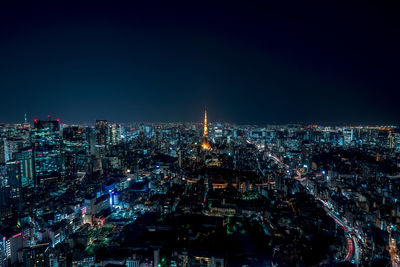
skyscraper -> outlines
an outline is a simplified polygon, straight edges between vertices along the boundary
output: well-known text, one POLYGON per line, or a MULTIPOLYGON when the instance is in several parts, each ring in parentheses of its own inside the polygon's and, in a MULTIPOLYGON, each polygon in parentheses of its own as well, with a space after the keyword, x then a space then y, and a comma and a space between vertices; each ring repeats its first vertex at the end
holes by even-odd
POLYGON ((96 130, 93 128, 87 128, 86 131, 86 139, 88 143, 88 147, 89 155, 94 156, 96 153, 96 147, 97 143, 96 136, 96 130))
POLYGON ((22 205, 21 190, 22 186, 21 181, 21 176, 20 163, 17 161, 11 161, 6 163, 6 165, 0 168, 0 210, 3 217, 6 209, 11 208, 12 213, 16 211, 21 211, 22 205))
POLYGON ((33 153, 32 149, 27 149, 29 150, 23 150, 16 154, 16 160, 20 162, 21 170, 21 179, 22 187, 25 187, 30 186, 34 184, 34 178, 33 157, 33 153))
POLYGON ((32 131, 32 145, 34 153, 34 162, 35 184, 37 185, 47 180, 52 180, 60 177, 61 175, 60 143, 60 126, 58 120, 50 120, 46 121, 36 120, 34 122, 34 128, 32 131))
POLYGON ((0 138, 0 164, 4 164, 6 162, 5 153, 5 148, 4 139, 2 138, 0 138))
POLYGON ((343 135, 344 145, 350 145, 353 140, 353 129, 351 128, 347 128, 343 129, 343 135))
POLYGON ((203 138, 202 145, 201 145, 204 150, 210 150, 211 148, 211 146, 208 141, 208 133, 207 116, 207 112, 205 109, 204 125, 203 138))
POLYGON ((97 145, 100 146, 104 146, 104 147, 108 144, 109 130, 109 126, 107 120, 96 120, 95 128, 96 130, 96 135, 97 145))
POLYGON ((61 152, 63 163, 63 167, 66 176, 72 177, 76 176, 78 172, 86 172, 88 143, 85 138, 84 132, 82 127, 78 126, 71 126, 63 129, 63 140, 62 145, 61 152))
POLYGON ((118 124, 115 123, 111 125, 110 136, 110 144, 114 145, 118 144, 121 140, 121 126, 118 124))
POLYGON ((22 186, 21 175, 20 163, 17 161, 13 161, 15 162, 8 162, 7 165, 7 177, 8 183, 10 186, 11 192, 10 196, 12 200, 14 207, 18 208, 18 210, 21 210, 22 206, 21 191, 22 186))

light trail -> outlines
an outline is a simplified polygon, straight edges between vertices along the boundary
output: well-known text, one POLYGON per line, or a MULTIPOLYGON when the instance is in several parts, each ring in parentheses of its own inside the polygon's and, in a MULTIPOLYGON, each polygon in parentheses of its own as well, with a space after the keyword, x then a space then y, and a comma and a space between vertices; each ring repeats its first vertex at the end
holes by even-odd
POLYGON ((348 247, 348 251, 346 256, 344 260, 346 261, 350 261, 353 255, 354 248, 353 246, 353 242, 351 238, 349 237, 347 237, 348 247))
POLYGON ((347 261, 351 261, 352 258, 356 264, 358 264, 360 260, 360 254, 361 252, 358 245, 357 238, 351 227, 346 226, 344 222, 334 214, 326 207, 325 201, 319 200, 325 205, 324 209, 330 217, 332 217, 337 224, 342 227, 348 237, 347 236, 348 245, 350 240, 352 244, 352 245, 348 247, 348 252, 344 260, 347 261))
POLYGON ((295 171, 297 175, 297 176, 293 177, 297 180, 301 182, 302 182, 306 179, 301 177, 301 174, 299 170, 295 168, 291 168, 288 164, 284 163, 277 157, 271 154, 266 155, 273 159, 278 163, 281 165, 282 165, 288 169, 291 169, 295 171))
MULTIPOLYGON (((337 224, 342 227, 346 235, 347 243, 348 243, 347 252, 344 261, 350 261, 354 259, 355 264, 358 264, 360 259, 360 252, 357 241, 356 236, 352 230, 352 228, 348 226, 329 209, 329 205, 326 201, 319 199, 319 200, 323 205, 324 209, 329 216, 332 217, 337 224)), ((284 163, 277 157, 269 153, 264 152, 264 155, 272 159, 279 164, 287 169, 291 169, 295 171, 297 176, 293 177, 300 182, 304 187, 304 183, 302 183, 306 178, 302 178, 299 170, 295 168, 291 168, 288 164, 284 163)), ((256 186, 264 186, 269 184, 267 182, 262 184, 256 184, 256 186)), ((258 148, 260 153, 264 150, 259 148, 259 144, 255 146, 258 148)), ((246 140, 250 145, 254 143, 246 140)))

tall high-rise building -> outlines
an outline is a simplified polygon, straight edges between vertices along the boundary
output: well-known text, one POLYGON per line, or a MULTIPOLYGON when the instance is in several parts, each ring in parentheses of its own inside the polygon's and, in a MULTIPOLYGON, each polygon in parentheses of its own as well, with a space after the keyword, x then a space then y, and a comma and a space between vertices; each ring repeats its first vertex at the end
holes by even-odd
POLYGON ((86 170, 88 149, 88 143, 86 139, 85 135, 81 126, 71 126, 63 129, 63 139, 62 144, 61 151, 63 166, 64 171, 66 176, 70 176, 71 177, 76 176, 78 172, 85 172, 86 170))
POLYGON ((96 153, 96 147, 97 143, 96 136, 96 130, 93 128, 86 128, 86 139, 88 143, 88 147, 89 155, 90 155, 94 156, 96 153))
POLYGON ((388 132, 388 148, 392 150, 395 146, 395 140, 394 135, 393 135, 391 130, 389 131, 388 132))
POLYGON ((109 126, 107 120, 96 120, 95 128, 96 130, 96 135, 97 145, 100 146, 104 146, 104 147, 108 144, 109 132, 109 126))
POLYGON ((208 137, 208 127, 207 116, 207 112, 205 109, 204 124, 203 135, 202 148, 206 150, 210 150, 211 149, 211 145, 209 144, 208 137))
POLYGON ((50 120, 46 121, 36 120, 34 122, 34 128, 32 131, 32 135, 31 139, 32 143, 34 160, 34 165, 35 185, 48 181, 59 178, 61 174, 60 143, 61 143, 60 136, 60 129, 59 120, 50 120))
POLYGON ((145 125, 144 128, 144 133, 147 138, 152 138, 153 134, 153 129, 152 125, 145 125))
POLYGON ((95 126, 96 137, 96 141, 95 156, 100 159, 104 157, 106 153, 109 143, 110 131, 108 122, 105 120, 97 120, 95 126))
POLYGON ((21 172, 21 177, 22 187, 26 187, 30 186, 34 184, 34 174, 33 153, 32 149, 28 149, 30 150, 23 150, 16 154, 16 160, 21 163, 20 164, 21 172))
POLYGON ((5 143, 3 138, 0 138, 0 164, 4 164, 6 162, 5 153, 5 143))
POLYGON ((353 140, 354 136, 353 138, 353 129, 349 128, 345 128, 344 130, 343 128, 343 139, 344 145, 350 145, 353 140))
POLYGON ((7 180, 8 184, 10 187, 11 194, 10 195, 12 203, 12 205, 20 211, 22 210, 22 188, 21 173, 20 164, 17 160, 13 162, 8 162, 7 165, 7 180))
POLYGON ((121 140, 121 126, 118 124, 113 123, 111 126, 110 137, 110 143, 114 145, 118 144, 121 140))
POLYGON ((7 138, 9 139, 4 139, 4 143, 5 159, 6 162, 9 161, 15 160, 15 156, 24 146, 24 142, 26 142, 22 139, 16 138, 7 138))
POLYGON ((182 150, 179 150, 178 153, 178 164, 179 168, 182 168, 182 150))
POLYGON ((5 166, 1 166, 0 171, 0 211, 4 217, 5 213, 10 214, 16 211, 22 211, 22 199, 21 195, 22 191, 21 176, 20 164, 16 161, 11 161, 7 162, 5 166), (5 211, 9 209, 10 213, 5 211))

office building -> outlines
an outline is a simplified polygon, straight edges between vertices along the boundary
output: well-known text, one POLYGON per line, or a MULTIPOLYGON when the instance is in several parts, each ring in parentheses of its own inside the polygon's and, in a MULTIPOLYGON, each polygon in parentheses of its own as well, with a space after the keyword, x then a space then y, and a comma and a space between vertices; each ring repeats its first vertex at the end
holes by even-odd
POLYGON ((42 183, 50 182, 58 179, 61 175, 60 142, 61 144, 60 131, 60 126, 58 120, 51 120, 47 121, 35 120, 34 123, 34 128, 32 131, 32 135, 31 139, 32 143, 34 159, 34 168, 35 184, 38 185, 42 183))

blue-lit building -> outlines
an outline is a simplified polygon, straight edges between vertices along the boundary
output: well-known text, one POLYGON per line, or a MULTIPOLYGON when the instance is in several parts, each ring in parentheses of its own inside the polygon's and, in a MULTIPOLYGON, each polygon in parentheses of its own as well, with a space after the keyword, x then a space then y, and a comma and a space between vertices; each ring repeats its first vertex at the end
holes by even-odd
POLYGON ((6 164, 7 168, 7 174, 6 178, 9 186, 10 186, 11 192, 10 196, 12 200, 14 206, 19 208, 17 209, 21 209, 22 199, 22 190, 21 174, 20 163, 18 162, 9 162, 6 164))
POLYGON ((60 133, 60 125, 58 120, 47 120, 49 121, 34 120, 34 128, 31 134, 31 140, 33 149, 34 167, 35 185, 40 185, 38 184, 54 181, 61 177, 61 165, 60 146, 61 142, 60 133))
POLYGON ((13 162, 9 162, 4 166, 0 166, 0 213, 2 217, 6 217, 10 216, 13 212, 22 210, 22 192, 21 171, 19 162, 11 161, 13 162))
POLYGON ((152 138, 153 134, 153 127, 150 125, 145 125, 144 128, 144 132, 146 136, 146 137, 151 138, 152 138))
POLYGON ((34 171, 33 154, 33 150, 31 149, 27 149, 29 150, 24 150, 16 154, 16 159, 19 163, 20 161, 21 175, 22 187, 26 187, 33 186, 34 184, 34 171))

